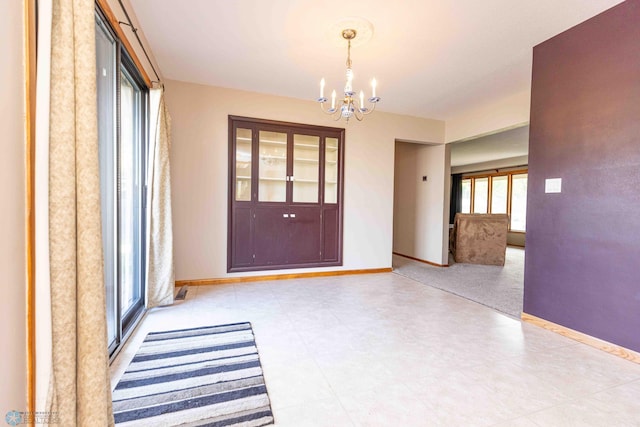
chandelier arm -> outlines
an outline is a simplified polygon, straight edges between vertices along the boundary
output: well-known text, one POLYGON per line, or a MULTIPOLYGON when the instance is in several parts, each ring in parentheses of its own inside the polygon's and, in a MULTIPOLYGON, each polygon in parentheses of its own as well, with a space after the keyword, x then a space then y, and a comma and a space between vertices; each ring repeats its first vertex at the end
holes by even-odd
POLYGON ((364 117, 363 113, 362 112, 359 108, 355 108, 354 111, 353 115, 358 121, 362 121, 364 117))
POLYGON ((326 114, 331 115, 336 114, 334 113, 338 110, 336 109, 326 109, 324 106, 324 102, 322 101, 318 101, 320 105, 321 111, 326 114))
POLYGON ((371 103, 372 105, 372 107, 367 109, 361 113, 364 115, 368 115, 372 113, 375 109, 377 104, 377 102, 373 103, 371 103))

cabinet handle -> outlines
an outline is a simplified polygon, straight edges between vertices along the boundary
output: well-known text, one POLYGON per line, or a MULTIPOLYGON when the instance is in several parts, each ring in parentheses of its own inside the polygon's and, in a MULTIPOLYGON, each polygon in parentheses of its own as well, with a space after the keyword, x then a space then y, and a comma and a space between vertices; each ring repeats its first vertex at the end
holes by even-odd
POLYGON ((283 214, 284 219, 285 218, 288 218, 289 216, 289 214, 283 214))

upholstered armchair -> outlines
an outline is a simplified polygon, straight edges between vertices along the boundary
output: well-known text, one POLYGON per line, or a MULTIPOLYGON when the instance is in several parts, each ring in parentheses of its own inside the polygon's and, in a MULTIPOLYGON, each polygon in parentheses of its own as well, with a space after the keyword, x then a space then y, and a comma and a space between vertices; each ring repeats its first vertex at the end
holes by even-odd
POLYGON ((505 214, 466 214, 456 213, 454 225, 450 238, 450 248, 456 262, 461 263, 468 263, 504 266, 505 260, 509 216, 505 214))

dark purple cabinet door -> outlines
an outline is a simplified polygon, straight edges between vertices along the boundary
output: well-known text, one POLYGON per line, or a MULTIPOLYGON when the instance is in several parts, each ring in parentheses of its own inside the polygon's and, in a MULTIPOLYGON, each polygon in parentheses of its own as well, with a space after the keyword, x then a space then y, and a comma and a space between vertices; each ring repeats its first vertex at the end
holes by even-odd
POLYGON ((250 206, 245 207, 236 207, 233 209, 234 217, 232 234, 233 238, 232 253, 233 265, 237 267, 244 267, 253 265, 253 250, 252 210, 250 206))
POLYGON ((290 209, 288 225, 289 235, 289 252, 287 262, 289 264, 312 263, 321 261, 321 209, 318 207, 294 207, 290 209))
POLYGON ((261 206, 255 208, 254 229, 254 251, 255 255, 254 264, 263 266, 278 265, 283 265, 287 263, 288 243, 288 209, 283 206, 261 206))
POLYGON ((339 233, 339 211, 337 205, 336 206, 326 207, 324 209, 322 217, 323 224, 322 229, 323 233, 322 256, 322 261, 329 262, 335 262, 339 261, 339 237, 341 233, 339 233))

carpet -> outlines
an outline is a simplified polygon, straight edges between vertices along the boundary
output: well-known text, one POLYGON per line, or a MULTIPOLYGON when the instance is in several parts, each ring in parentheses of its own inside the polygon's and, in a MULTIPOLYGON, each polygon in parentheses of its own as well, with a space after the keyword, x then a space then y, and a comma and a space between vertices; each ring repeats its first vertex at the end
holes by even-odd
POLYGON ((116 426, 236 426, 255 427, 273 424, 273 417, 251 324, 247 322, 234 324, 149 333, 113 392, 113 407, 116 426))
POLYGON ((432 266, 395 255, 393 257, 393 272, 425 284, 457 295, 492 308, 515 318, 520 318, 523 304, 524 288, 524 249, 507 247, 505 266, 496 266, 455 263, 450 256, 450 266, 446 268, 432 266))

